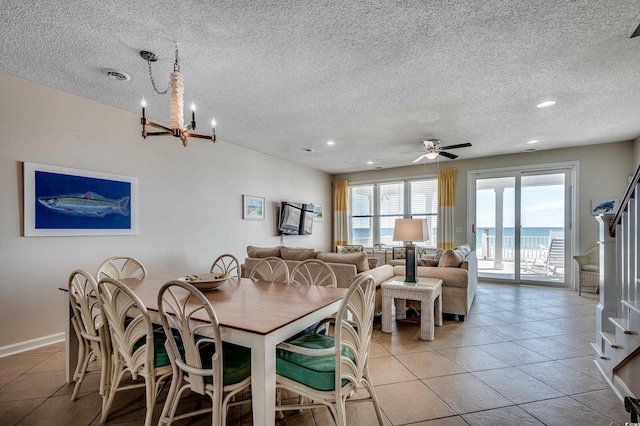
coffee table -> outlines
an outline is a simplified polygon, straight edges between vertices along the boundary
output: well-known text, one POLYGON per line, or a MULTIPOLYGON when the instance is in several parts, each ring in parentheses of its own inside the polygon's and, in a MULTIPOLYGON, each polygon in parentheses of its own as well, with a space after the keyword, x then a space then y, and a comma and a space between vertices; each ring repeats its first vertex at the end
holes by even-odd
POLYGON ((406 319, 406 300, 415 300, 421 302, 421 309, 420 324, 421 328, 420 339, 425 340, 433 340, 435 334, 434 325, 442 326, 442 280, 435 278, 418 277, 418 283, 404 283, 404 276, 396 276, 391 279, 381 284, 383 309, 382 314, 382 332, 391 333, 392 302, 395 298, 396 314, 396 319, 406 319))

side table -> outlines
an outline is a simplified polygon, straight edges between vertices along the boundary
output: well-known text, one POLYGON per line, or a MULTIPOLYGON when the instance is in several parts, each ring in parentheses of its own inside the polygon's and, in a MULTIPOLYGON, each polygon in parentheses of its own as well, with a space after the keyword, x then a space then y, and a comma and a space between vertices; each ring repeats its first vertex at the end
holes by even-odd
POLYGON ((433 340, 435 334, 434 325, 442 326, 442 279, 418 277, 418 283, 404 283, 404 276, 397 276, 381 284, 382 292, 382 332, 391 333, 392 302, 395 298, 396 312, 396 319, 402 319, 406 318, 406 300, 415 300, 421 302, 421 309, 420 324, 421 330, 420 335, 420 339, 425 340, 433 340))

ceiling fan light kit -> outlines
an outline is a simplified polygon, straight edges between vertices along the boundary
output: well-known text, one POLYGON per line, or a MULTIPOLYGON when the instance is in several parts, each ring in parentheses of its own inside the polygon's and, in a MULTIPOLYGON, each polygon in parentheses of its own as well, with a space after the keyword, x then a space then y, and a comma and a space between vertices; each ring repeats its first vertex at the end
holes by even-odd
POLYGON ((431 139, 423 141, 423 145, 426 152, 417 158, 411 163, 416 163, 426 158, 430 160, 436 159, 440 155, 452 159, 459 157, 456 155, 445 151, 447 150, 473 146, 471 143, 466 143, 453 145, 443 146, 440 145, 440 140, 436 139, 431 139))
POLYGON ((436 158, 439 154, 439 153, 435 151, 430 151, 432 152, 427 152, 425 155, 426 158, 432 160, 436 158))

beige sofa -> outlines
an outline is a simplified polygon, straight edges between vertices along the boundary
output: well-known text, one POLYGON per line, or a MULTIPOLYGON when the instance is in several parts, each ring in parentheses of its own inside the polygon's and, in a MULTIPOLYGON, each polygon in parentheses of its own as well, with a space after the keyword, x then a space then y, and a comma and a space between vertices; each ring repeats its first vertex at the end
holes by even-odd
MULTIPOLYGON (((466 246, 461 246, 455 249, 444 251, 438 259, 428 258, 418 259, 417 276, 442 279, 442 312, 458 315, 459 320, 464 321, 464 317, 468 314, 475 296, 478 281, 476 252, 471 250, 466 246), (435 266, 421 266, 421 264, 431 264, 435 266)), ((405 276, 405 266, 393 266, 394 276, 405 276)), ((419 307, 419 303, 408 302, 409 306, 419 307)))
MULTIPOLYGON (((247 277, 251 271, 263 258, 272 256, 283 258, 290 271, 298 263, 307 259, 316 258, 325 262, 330 266, 336 275, 338 287, 348 288, 355 279, 363 275, 372 275, 378 289, 381 283, 392 278, 394 273, 393 267, 389 265, 370 267, 370 261, 365 252, 347 253, 335 253, 319 251, 307 248, 294 248, 281 246, 271 247, 263 247, 247 246, 247 257, 241 267, 243 277, 247 277)), ((376 299, 376 310, 381 312, 381 295, 379 290, 376 299)), ((371 259, 371 265, 377 264, 378 258, 371 259)))

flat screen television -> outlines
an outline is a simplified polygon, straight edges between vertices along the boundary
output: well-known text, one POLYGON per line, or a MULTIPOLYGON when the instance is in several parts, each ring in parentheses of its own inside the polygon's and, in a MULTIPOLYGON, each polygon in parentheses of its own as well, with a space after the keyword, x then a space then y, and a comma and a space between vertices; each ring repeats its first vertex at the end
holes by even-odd
POLYGON ((312 233, 313 221, 313 204, 309 204, 289 202, 284 201, 281 205, 278 223, 278 231, 279 235, 303 235, 312 233))

